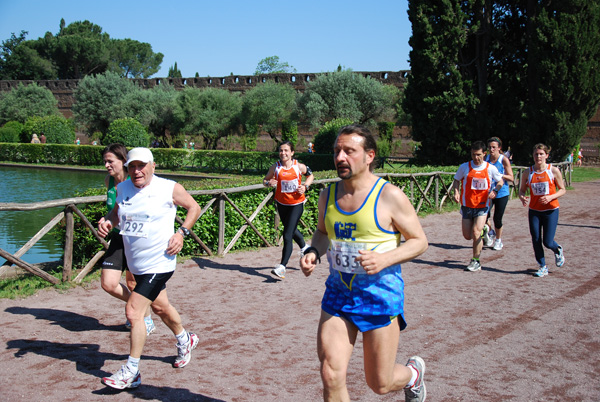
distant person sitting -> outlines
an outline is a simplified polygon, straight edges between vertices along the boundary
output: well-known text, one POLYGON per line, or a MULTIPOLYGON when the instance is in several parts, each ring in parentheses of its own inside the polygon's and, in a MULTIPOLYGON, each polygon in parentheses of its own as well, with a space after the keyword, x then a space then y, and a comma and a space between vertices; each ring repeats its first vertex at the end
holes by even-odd
POLYGON ((39 138, 41 143, 45 144, 47 141, 46 137, 43 132, 41 133, 39 138))
POLYGON ((32 136, 31 143, 37 143, 37 144, 41 143, 37 135, 37 134, 34 133, 32 136))

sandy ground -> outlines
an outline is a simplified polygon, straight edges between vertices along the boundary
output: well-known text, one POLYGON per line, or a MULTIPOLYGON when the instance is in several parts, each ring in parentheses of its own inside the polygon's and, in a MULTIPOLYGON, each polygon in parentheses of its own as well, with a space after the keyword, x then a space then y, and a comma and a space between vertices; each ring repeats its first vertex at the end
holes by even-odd
MULTIPOLYGON (((280 247, 217 257, 192 259, 181 264, 168 285, 171 302, 181 313, 186 329, 197 333, 201 340, 188 367, 176 370, 171 366, 176 350, 174 337, 163 323, 157 323, 157 331, 148 338, 141 363, 142 385, 136 390, 116 391, 102 385, 99 378, 117 371, 127 358, 129 341, 124 326, 124 305, 103 292, 98 282, 62 293, 50 289, 23 300, 0 300, 0 345, 0 401, 320 401, 321 385, 316 349, 316 328, 327 269, 323 264, 312 277, 304 278, 295 258, 284 281, 276 280, 268 273, 280 258, 280 247)), ((483 271, 472 273, 463 270, 471 255, 470 242, 462 239, 458 212, 431 216, 422 220, 431 246, 424 255, 403 267, 406 289, 406 316, 409 326, 401 335, 397 360, 403 364, 414 353, 422 356, 427 364, 428 401, 600 401, 600 330, 599 313, 600 289, 600 202, 598 198, 600 181, 576 184, 561 200, 560 219, 556 239, 565 248, 566 266, 556 269, 551 252, 547 254, 551 274, 543 279, 532 276, 536 266, 528 232, 527 211, 517 199, 510 202, 505 217, 504 249, 498 252, 486 247, 482 255, 483 271)), ((355 401, 403 401, 403 394, 377 396, 365 385, 362 361, 362 344, 360 336, 349 369, 348 382, 351 395, 355 401)))

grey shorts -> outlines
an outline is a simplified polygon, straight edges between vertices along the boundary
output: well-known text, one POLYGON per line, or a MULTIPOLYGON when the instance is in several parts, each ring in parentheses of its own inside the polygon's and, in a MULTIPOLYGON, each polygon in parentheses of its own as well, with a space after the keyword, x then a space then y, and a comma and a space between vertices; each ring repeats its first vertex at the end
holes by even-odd
POLYGON ((490 208, 489 207, 479 208, 471 208, 463 206, 461 206, 461 210, 460 212, 461 214, 463 219, 467 219, 471 220, 476 218, 480 216, 487 216, 488 213, 490 208))

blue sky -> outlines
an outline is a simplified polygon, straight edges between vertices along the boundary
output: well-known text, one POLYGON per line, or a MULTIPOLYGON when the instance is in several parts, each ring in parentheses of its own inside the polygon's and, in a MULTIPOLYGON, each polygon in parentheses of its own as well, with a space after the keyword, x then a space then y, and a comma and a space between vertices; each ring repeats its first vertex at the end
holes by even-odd
POLYGON ((265 0, 246 1, 236 0, 207 1, 203 0, 155 1, 136 2, 107 0, 101 1, 75 0, 0 0, 0 40, 7 40, 13 32, 28 31, 27 39, 36 39, 48 32, 58 33, 60 20, 64 18, 67 25, 76 21, 88 20, 98 25, 113 38, 129 38, 151 44, 154 51, 165 54, 160 70, 154 77, 166 77, 169 67, 176 62, 184 77, 193 77, 197 71, 202 76, 252 75, 261 59, 275 55, 295 68, 300 73, 317 73, 335 70, 339 65, 357 71, 393 71, 410 69, 408 59, 411 28, 407 15, 407 0, 386 0, 370 2, 351 0, 307 0, 303 1, 265 0))

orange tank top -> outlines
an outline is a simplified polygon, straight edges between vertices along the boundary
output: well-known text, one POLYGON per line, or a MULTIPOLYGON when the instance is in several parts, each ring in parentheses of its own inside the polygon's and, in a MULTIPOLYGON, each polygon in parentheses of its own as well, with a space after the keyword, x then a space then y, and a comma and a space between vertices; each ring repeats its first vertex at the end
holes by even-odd
POLYGON ((553 210, 559 208, 559 202, 557 198, 546 204, 542 204, 538 201, 542 196, 556 194, 556 185, 554 176, 551 170, 552 165, 548 163, 546 170, 539 172, 535 172, 534 167, 531 165, 528 180, 528 184, 530 191, 530 199, 529 208, 538 211, 542 211, 553 210))
POLYGON ((480 170, 473 169, 472 162, 469 162, 469 174, 463 178, 461 200, 463 206, 471 208, 483 208, 488 206, 488 199, 491 182, 488 169, 488 162, 484 162, 485 166, 480 170))
POLYGON ((292 166, 288 169, 285 169, 279 160, 276 164, 275 175, 277 182, 277 186, 275 194, 275 200, 281 204, 286 205, 297 205, 305 202, 305 195, 298 192, 297 190, 301 183, 301 174, 297 160, 293 160, 292 166))

